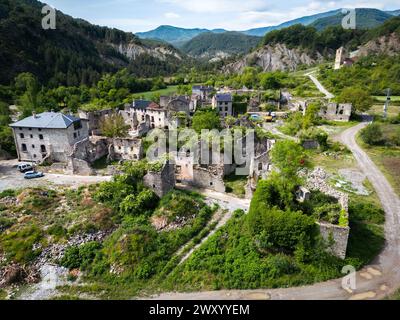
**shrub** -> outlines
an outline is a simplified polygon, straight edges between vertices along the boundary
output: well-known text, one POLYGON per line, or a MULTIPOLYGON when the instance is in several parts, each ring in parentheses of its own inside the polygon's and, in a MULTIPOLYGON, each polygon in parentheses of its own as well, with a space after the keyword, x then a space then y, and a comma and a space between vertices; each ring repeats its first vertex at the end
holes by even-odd
POLYGON ((120 206, 120 210, 122 214, 138 215, 143 214, 147 214, 145 213, 151 214, 152 210, 154 210, 158 202, 158 198, 154 192, 150 190, 146 189, 142 191, 136 196, 134 195, 129 195, 121 202, 120 206))
POLYGON ((6 229, 10 228, 13 224, 15 224, 17 220, 5 217, 0 217, 0 233, 6 229))
POLYGON ((48 234, 53 236, 57 238, 61 238, 67 235, 67 230, 63 227, 61 225, 55 224, 56 225, 52 225, 47 231, 48 234))
POLYGON ((93 261, 96 255, 102 247, 100 243, 96 242, 91 242, 78 246, 73 246, 67 249, 63 257, 60 261, 60 265, 70 269, 80 269, 84 270, 88 268, 88 267, 93 261))
POLYGON ((270 255, 267 259, 266 262, 266 266, 268 270, 268 276, 271 278, 277 278, 283 275, 292 274, 298 271, 297 267, 293 261, 289 256, 282 254, 278 254, 274 255, 270 255))
POLYGON ((368 126, 361 130, 360 135, 361 139, 366 143, 370 145, 378 145, 383 143, 383 133, 380 125, 375 123, 373 123, 368 125, 368 126))
POLYGON ((211 109, 206 109, 208 110, 200 110, 195 113, 192 119, 192 127, 196 132, 201 133, 201 130, 206 129, 210 130, 215 129, 220 129, 221 125, 219 116, 215 110, 211 109))
POLYGON ((313 218, 305 215, 300 212, 284 211, 273 208, 255 212, 250 210, 248 217, 248 223, 251 231, 255 238, 258 247, 263 250, 275 249, 282 250, 294 251, 298 243, 306 236, 311 239, 316 235, 316 225, 313 218))
POLYGON ((7 258, 20 263, 26 263, 32 261, 36 256, 40 254, 40 250, 33 250, 33 245, 40 242, 43 235, 41 230, 35 225, 31 225, 16 231, 12 231, 5 234, 0 234, 0 249, 6 253, 7 258))
POLYGON ((113 181, 101 183, 98 188, 95 192, 93 196, 95 200, 101 202, 110 204, 114 207, 118 208, 121 202, 129 195, 135 193, 135 188, 131 185, 126 183, 125 178, 120 176, 116 176, 113 181))
POLYGON ((6 189, 8 190, 5 190, 1 192, 0 193, 0 199, 7 197, 12 197, 16 196, 16 191, 11 189, 6 189))

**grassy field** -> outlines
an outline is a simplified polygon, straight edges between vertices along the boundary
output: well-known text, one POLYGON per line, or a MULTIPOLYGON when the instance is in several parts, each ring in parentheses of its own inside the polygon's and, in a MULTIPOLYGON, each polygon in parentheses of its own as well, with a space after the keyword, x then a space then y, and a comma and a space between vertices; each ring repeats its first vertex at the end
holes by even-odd
MULTIPOLYGON (((400 195, 400 147, 376 146, 370 146, 364 143, 358 135, 357 142, 366 152, 383 173, 391 184, 396 192, 396 193, 400 195)), ((391 127, 399 127, 399 125, 386 125, 384 131, 395 129, 391 127)))
MULTIPOLYGON (((386 96, 373 96, 374 99, 381 102, 385 102, 386 100, 386 96)), ((400 103, 400 96, 392 96, 391 98, 391 102, 398 103, 400 103)))
MULTIPOLYGON (((390 105, 388 111, 388 115, 389 117, 393 117, 397 116, 400 112, 400 105, 396 106, 397 105, 390 105)), ((370 111, 370 114, 375 115, 379 115, 379 116, 383 115, 383 103, 380 105, 376 105, 378 104, 373 105, 373 106, 370 111)))
POLYGON ((172 95, 176 93, 178 89, 178 86, 168 86, 167 88, 154 91, 152 91, 137 93, 133 96, 135 96, 135 98, 140 98, 149 100, 155 95, 172 95))
POLYGON ((245 188, 247 181, 247 176, 239 176, 234 173, 230 175, 226 177, 225 176, 224 183, 225 181, 226 191, 227 193, 231 193, 237 196, 237 197, 244 198, 245 194, 245 188))

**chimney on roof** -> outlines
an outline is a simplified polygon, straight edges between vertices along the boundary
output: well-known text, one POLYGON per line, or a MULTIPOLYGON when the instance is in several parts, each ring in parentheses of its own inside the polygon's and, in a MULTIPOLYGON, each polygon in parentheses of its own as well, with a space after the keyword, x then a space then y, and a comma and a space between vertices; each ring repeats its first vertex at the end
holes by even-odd
POLYGON ((32 111, 32 114, 33 118, 37 118, 37 115, 35 111, 32 111))

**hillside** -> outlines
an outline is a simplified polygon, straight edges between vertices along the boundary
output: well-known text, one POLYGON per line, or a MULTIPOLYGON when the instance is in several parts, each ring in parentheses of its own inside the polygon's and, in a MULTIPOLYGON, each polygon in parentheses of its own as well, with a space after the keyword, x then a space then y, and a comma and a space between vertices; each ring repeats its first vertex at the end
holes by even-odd
POLYGON ((146 32, 140 32, 135 34, 142 39, 155 39, 167 42, 177 47, 180 47, 190 40, 201 34, 210 32, 217 33, 225 32, 227 30, 219 29, 211 30, 198 28, 188 29, 171 26, 163 25, 153 30, 146 32))
POLYGON ((225 65, 222 70, 226 73, 234 73, 241 72, 247 67, 259 67, 264 71, 287 70, 294 70, 303 65, 309 66, 323 61, 327 59, 332 61, 337 48, 343 46, 350 51, 359 49, 359 56, 378 55, 397 55, 400 51, 400 17, 392 17, 376 28, 368 30, 364 29, 346 30, 339 26, 331 26, 321 31, 317 31, 314 27, 310 26, 296 25, 280 30, 275 30, 265 35, 259 48, 235 62, 225 65))
POLYGON ((234 55, 248 53, 252 48, 256 47, 262 38, 260 37, 249 36, 236 32, 227 32, 218 34, 209 32, 210 33, 204 33, 197 36, 182 46, 181 50, 185 53, 196 58, 201 58, 209 60, 215 60, 215 59, 228 57, 234 55))
POLYGON ((311 24, 319 19, 336 15, 342 9, 339 9, 331 11, 303 17, 285 22, 279 25, 252 29, 244 31, 242 32, 248 35, 259 36, 263 36, 267 33, 274 30, 278 30, 292 26, 292 25, 301 24, 306 26, 311 24))
POLYGON ((2 0, 0 4, 0 66, 0 84, 9 84, 20 72, 30 72, 36 75, 42 83, 53 85, 69 85, 92 84, 99 80, 101 73, 115 71, 123 67, 128 67, 135 71, 137 63, 144 64, 144 71, 148 63, 158 66, 146 74, 140 72, 139 76, 150 76, 170 73, 177 70, 182 58, 174 47, 152 42, 143 42, 133 34, 110 28, 95 26, 83 20, 72 18, 57 10, 57 29, 44 31, 41 26, 43 4, 35 0, 2 0))
POLYGON ((400 14, 400 9, 398 10, 390 11, 386 11, 386 13, 396 16, 399 16, 400 14))
MULTIPOLYGON (((356 27, 359 29, 371 29, 376 27, 380 25, 389 19, 393 17, 393 14, 387 13, 382 10, 361 8, 356 10, 356 27)), ((341 26, 343 18, 346 15, 341 12, 339 12, 332 16, 322 18, 317 20, 310 25, 314 27, 318 30, 323 30, 330 26, 341 26)))

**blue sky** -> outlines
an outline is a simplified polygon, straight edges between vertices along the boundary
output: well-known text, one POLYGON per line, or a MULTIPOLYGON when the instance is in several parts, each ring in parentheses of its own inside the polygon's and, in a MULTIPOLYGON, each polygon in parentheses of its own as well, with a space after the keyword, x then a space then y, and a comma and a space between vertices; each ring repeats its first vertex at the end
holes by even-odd
POLYGON ((224 28, 228 30, 243 30, 274 25, 303 16, 340 8, 368 7, 389 10, 400 9, 399 0, 373 0, 369 1, 361 0, 322 0, 318 1, 290 0, 271 1, 267 0, 46 0, 42 0, 67 14, 87 20, 92 23, 121 29, 132 32, 147 31, 161 25, 172 25, 187 28, 224 28))

